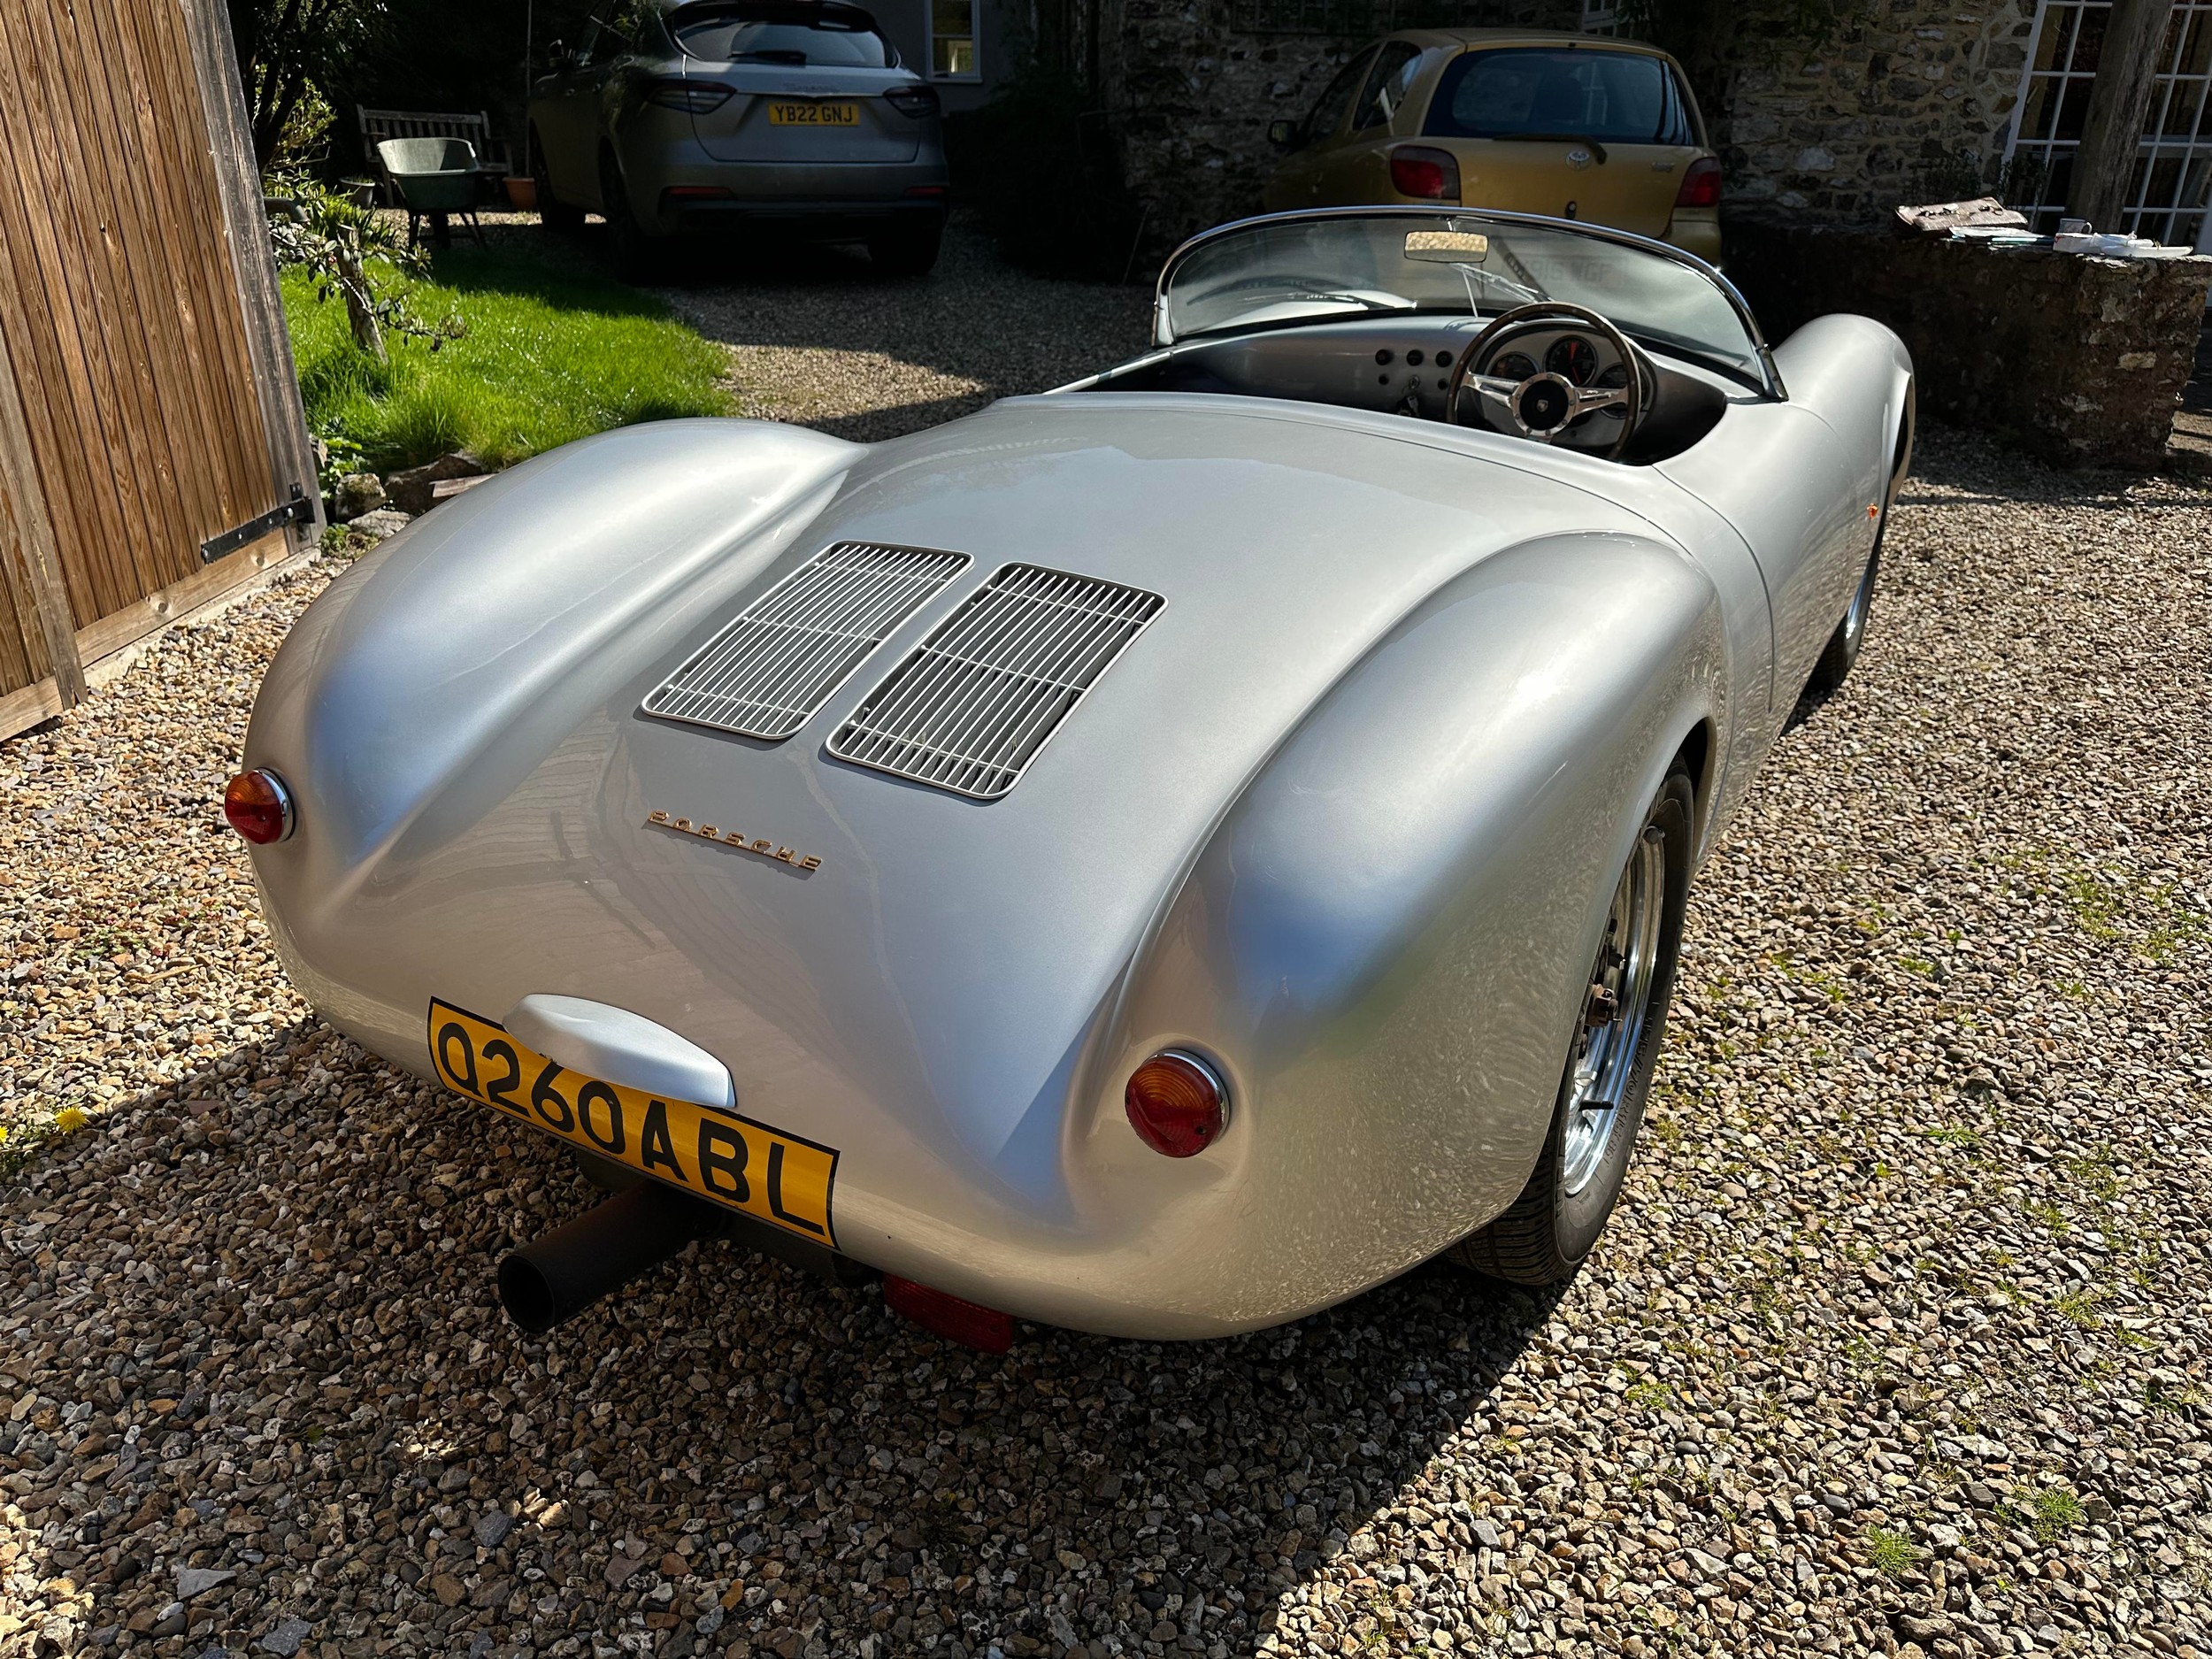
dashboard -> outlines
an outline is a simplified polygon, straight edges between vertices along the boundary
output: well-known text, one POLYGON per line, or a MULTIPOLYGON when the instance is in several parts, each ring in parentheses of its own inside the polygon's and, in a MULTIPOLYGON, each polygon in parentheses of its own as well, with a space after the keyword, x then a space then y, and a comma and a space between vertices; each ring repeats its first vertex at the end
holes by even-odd
MULTIPOLYGON (((1069 389, 1208 391, 1315 402, 1440 421, 1445 419, 1446 389, 1455 365, 1483 330, 1486 319, 1452 317, 1345 319, 1182 343, 1069 389)), ((1731 401, 1756 402, 1756 395, 1709 371, 1646 355, 1647 411, 1623 460, 1633 463, 1678 453, 1710 430, 1731 401)), ((1579 386, 1625 385, 1630 368, 1598 332, 1570 322, 1539 321, 1503 340, 1490 373, 1516 380, 1548 370, 1579 386)), ((1553 445, 1602 454, 1620 438, 1620 415, 1604 410, 1584 417, 1553 445)), ((1471 386, 1461 395, 1460 420, 1464 425, 1505 430, 1471 386)))

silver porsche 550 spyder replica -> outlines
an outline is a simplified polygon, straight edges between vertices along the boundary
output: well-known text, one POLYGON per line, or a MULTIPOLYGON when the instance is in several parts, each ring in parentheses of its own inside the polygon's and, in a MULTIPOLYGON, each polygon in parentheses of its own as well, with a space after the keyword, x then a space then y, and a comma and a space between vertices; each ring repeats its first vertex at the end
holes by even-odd
POLYGON ((1824 317, 1772 349, 1719 273, 1665 244, 1588 225, 1442 208, 1281 214, 1215 229, 1175 252, 1158 282, 1155 350, 1088 380, 875 446, 740 419, 634 426, 549 453, 453 502, 357 565, 307 611, 268 672, 226 810, 250 840, 268 917, 292 978, 328 1021, 382 1056, 568 1141, 618 1196, 502 1265, 509 1310, 539 1329, 703 1233, 725 1228, 825 1270, 879 1269, 894 1305, 973 1342, 1003 1342, 1010 1315, 1128 1337, 1196 1338, 1267 1326, 1334 1303, 1440 1252, 1509 1280, 1552 1281, 1587 1255, 1620 1190, 1666 1014, 1687 885, 1808 682, 1834 684, 1860 649, 1885 521, 1912 442, 1912 368, 1897 338, 1864 318, 1824 317))

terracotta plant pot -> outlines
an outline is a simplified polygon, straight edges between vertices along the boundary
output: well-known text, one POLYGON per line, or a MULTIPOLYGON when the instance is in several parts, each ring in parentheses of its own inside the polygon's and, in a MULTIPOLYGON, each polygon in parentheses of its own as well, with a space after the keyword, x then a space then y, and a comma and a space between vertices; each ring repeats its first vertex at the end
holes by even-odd
POLYGON ((519 211, 533 211, 537 205, 534 179, 527 175, 511 175, 504 180, 506 194, 511 206, 519 211))

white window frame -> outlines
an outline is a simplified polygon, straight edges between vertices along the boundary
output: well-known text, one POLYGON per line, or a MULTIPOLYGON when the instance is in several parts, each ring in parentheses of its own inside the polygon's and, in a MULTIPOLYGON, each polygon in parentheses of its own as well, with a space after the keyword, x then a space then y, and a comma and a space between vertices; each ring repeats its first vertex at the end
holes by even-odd
MULTIPOLYGON (((2143 165, 2119 225, 2098 227, 2166 239, 2177 234, 2189 237, 2200 252, 2212 252, 2212 72, 2181 73, 2191 31, 2212 31, 2212 0, 2176 0, 2137 159, 2143 165), (2175 169, 2172 196, 2194 195, 2193 204, 2177 199, 2148 200, 2153 177, 2169 162, 2175 169)), ((2057 160, 2078 147, 2078 140, 2055 137, 2058 108, 2069 82, 2086 85, 2094 74, 2074 68, 2073 57, 2081 17, 2087 11, 2109 9, 2110 0, 2038 0, 2028 52, 2006 139, 2004 159, 2032 158, 2043 164, 2042 180, 2047 186, 2057 160), (2022 127, 2039 83, 2057 83, 2057 96, 2046 104, 2046 133, 2023 134, 2022 127), (2048 42, 2054 60, 2048 68, 2038 68, 2048 42)), ((2034 201, 2012 201, 2039 230, 2053 229, 2064 204, 2040 199, 2050 193, 2044 188, 2034 201)))
POLYGON ((1582 0, 1579 32, 1585 35, 1605 36, 1619 36, 1623 32, 1625 21, 1618 0, 1582 0))
POLYGON ((965 72, 941 72, 937 69, 935 46, 939 37, 935 26, 935 0, 922 0, 926 56, 930 80, 957 84, 977 83, 982 80, 982 60, 981 43, 983 0, 966 0, 970 12, 970 27, 968 35, 947 36, 951 39, 965 39, 969 42, 972 66, 965 72))

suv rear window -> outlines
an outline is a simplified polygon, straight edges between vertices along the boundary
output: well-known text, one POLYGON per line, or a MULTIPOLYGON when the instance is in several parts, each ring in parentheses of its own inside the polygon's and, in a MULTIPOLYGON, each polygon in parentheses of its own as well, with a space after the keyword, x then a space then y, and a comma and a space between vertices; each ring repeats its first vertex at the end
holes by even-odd
POLYGON ((1507 48, 1464 52, 1448 65, 1431 104, 1426 135, 1501 139, 1531 137, 1592 139, 1611 143, 1689 146, 1699 142, 1686 94, 1665 60, 1640 53, 1580 48, 1507 48))
POLYGON ((739 4, 706 4, 682 8, 669 19, 670 28, 686 54, 706 61, 878 68, 898 66, 899 58, 869 12, 856 6, 787 0, 740 0, 739 4))

